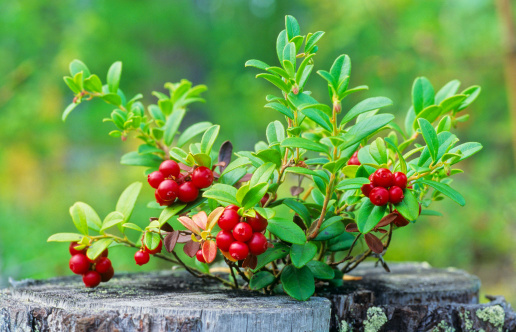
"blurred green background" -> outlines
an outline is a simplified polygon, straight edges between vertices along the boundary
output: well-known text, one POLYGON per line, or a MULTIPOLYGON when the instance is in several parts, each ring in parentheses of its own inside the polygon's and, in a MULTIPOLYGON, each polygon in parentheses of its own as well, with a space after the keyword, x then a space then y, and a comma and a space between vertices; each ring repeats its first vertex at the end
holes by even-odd
MULTIPOLYGON (((196 84, 208 84, 207 105, 194 105, 183 125, 205 120, 222 125, 220 140, 230 139, 237 150, 251 149, 257 140, 265 139, 265 128, 269 121, 280 118, 278 114, 263 107, 265 94, 275 92, 269 83, 254 78, 256 71, 244 68, 245 60, 254 58, 276 65, 275 40, 284 23, 284 15, 291 14, 299 20, 303 34, 320 30, 327 32, 320 43, 315 69, 328 69, 336 56, 347 52, 353 61, 351 86, 367 84, 371 89, 344 102, 343 109, 348 109, 361 98, 383 95, 395 100, 395 106, 385 110, 400 117, 397 121, 400 125, 409 106, 412 81, 417 76, 426 75, 437 89, 453 78, 461 80, 464 87, 480 84, 484 91, 471 108, 471 120, 461 125, 457 134, 462 141, 479 141, 485 149, 461 165, 466 173, 457 176, 453 186, 464 194, 468 204, 462 208, 450 201, 438 202, 434 208, 443 212, 444 218, 424 217, 415 225, 397 231, 386 259, 427 261, 437 267, 457 266, 479 275, 483 282, 483 293, 504 295, 516 305, 516 252, 515 248, 516 180, 511 140, 512 133, 505 81, 503 31, 494 0, 369 0, 309 1, 251 0, 47 1, 0 1, 0 284, 6 285, 8 278, 43 278, 69 274, 67 245, 45 242, 51 233, 74 230, 67 209, 76 201, 83 201, 93 206, 102 217, 114 209, 117 197, 128 184, 136 180, 145 181, 142 169, 120 166, 119 159, 122 154, 135 148, 135 140, 124 142, 106 135, 112 128, 110 124, 100 120, 112 110, 101 102, 83 103, 63 124, 60 113, 73 98, 61 78, 68 73, 68 63, 75 58, 83 60, 93 72, 103 77, 112 61, 121 60, 124 66, 121 87, 128 96, 142 91, 146 103, 154 102, 151 90, 163 91, 163 83, 188 78, 196 84)), ((111 253, 116 271, 142 270, 134 264, 130 250, 114 248, 111 253)), ((145 208, 146 202, 152 200, 152 191, 146 185, 132 220, 143 226, 156 212, 145 208)), ((307 86, 320 101, 328 101, 324 81, 314 73, 307 86)), ((154 259, 145 270, 169 267, 154 259)))

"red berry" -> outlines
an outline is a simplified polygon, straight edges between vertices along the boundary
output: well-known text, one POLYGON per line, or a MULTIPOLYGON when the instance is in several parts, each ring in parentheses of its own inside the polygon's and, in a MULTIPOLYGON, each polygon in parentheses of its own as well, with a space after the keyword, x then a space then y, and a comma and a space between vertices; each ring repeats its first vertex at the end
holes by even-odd
POLYGON ((241 208, 235 205, 231 204, 231 205, 226 206, 225 210, 226 209, 234 210, 235 212, 239 212, 237 211, 241 208))
POLYGON ((100 284, 101 280, 101 275, 96 271, 88 271, 87 273, 83 275, 83 281, 86 287, 92 288, 97 286, 100 284))
POLYGON ((363 184, 361 188, 362 193, 367 197, 369 197, 370 193, 374 188, 375 187, 371 184, 363 184))
POLYGON ((218 226, 223 230, 232 231, 234 227, 238 224, 240 220, 240 216, 238 214, 235 210, 226 208, 220 217, 218 221, 218 226))
POLYGON ((194 186, 200 189, 209 187, 213 182, 214 177, 212 172, 209 168, 202 166, 195 169, 192 174, 192 182, 194 186))
POLYGON ((175 177, 179 176, 180 172, 180 168, 176 161, 171 160, 164 160, 159 167, 159 171, 162 173, 165 178, 170 177, 170 176, 175 177))
POLYGON ((240 222, 234 227, 233 232, 233 236, 237 241, 246 242, 251 239, 253 232, 253 231, 252 227, 248 224, 244 222, 240 222))
POLYGON ((393 180, 394 180, 392 172, 388 169, 384 168, 380 168, 373 173, 373 180, 372 182, 375 187, 382 187, 387 188, 393 185, 393 180))
POLYGON ((267 201, 268 201, 270 196, 269 195, 268 193, 264 195, 260 201, 260 205, 263 207, 267 201))
POLYGON ((144 250, 150 254, 154 255, 155 254, 160 253, 162 250, 162 245, 163 247, 162 241, 161 239, 158 245, 155 249, 152 250, 148 249, 145 245, 145 249, 144 250))
POLYGON ((158 171, 154 171, 148 175, 148 182, 151 187, 157 189, 161 182, 164 181, 165 178, 162 173, 158 171))
POLYGON ((403 190, 399 187, 395 186, 391 186, 393 187, 389 188, 389 201, 394 204, 398 204, 399 203, 403 200, 404 196, 403 190))
POLYGON ((204 257, 202 253, 202 250, 198 250, 196 254, 196 257, 198 261, 202 263, 206 263, 206 259, 205 261, 204 257))
POLYGON ((260 215, 261 214, 256 213, 255 217, 248 217, 247 216, 246 221, 251 227, 254 232, 262 232, 266 229, 268 224, 267 220, 260 215))
POLYGON ((69 261, 69 267, 72 272, 76 274, 83 274, 89 271, 90 263, 87 257, 83 254, 77 254, 73 256, 72 256, 70 260, 69 261))
POLYGON ((419 215, 421 215, 422 209, 422 207, 420 203, 419 205, 419 215))
POLYGON ((235 240, 231 232, 232 231, 222 230, 217 234, 216 239, 216 244, 219 249, 226 252, 228 251, 230 246, 235 240))
POLYGON ((371 174, 368 178, 371 184, 373 184, 373 178, 374 174, 375 173, 371 174))
POLYGON ((170 205, 175 201, 173 200, 167 201, 162 199, 159 195, 158 192, 158 191, 156 188, 155 194, 155 198, 158 204, 159 202, 160 206, 166 206, 170 205))
POLYGON ((251 238, 247 243, 250 253, 254 255, 259 255, 263 253, 267 250, 268 246, 268 243, 266 238, 262 233, 256 232, 254 233, 253 233, 251 238))
POLYGON ((148 252, 141 250, 140 250, 135 253, 134 258, 137 265, 141 265, 140 266, 148 263, 150 259, 150 256, 148 252))
POLYGON ((233 258, 237 260, 241 260, 245 259, 248 255, 249 253, 249 249, 248 247, 245 243, 238 241, 231 243, 229 250, 229 253, 233 258))
POLYGON ((199 194, 199 190, 193 185, 191 181, 187 182, 185 182, 179 186, 179 190, 178 195, 179 200, 186 203, 189 202, 196 200, 199 194))
POLYGON ((395 172, 393 175, 393 185, 402 188, 400 189, 405 189, 407 185, 407 177, 404 173, 400 172, 395 172))
POLYGON ((171 180, 164 180, 158 187, 156 192, 159 197, 164 201, 171 201, 175 200, 178 195, 179 189, 179 187, 175 181, 171 180))
POLYGON ((106 249, 101 253, 100 257, 108 257, 108 249, 106 249))
POLYGON ((358 150, 357 150, 348 161, 347 164, 348 165, 361 165, 361 164, 358 158, 358 150))
POLYGON ((112 266, 104 273, 101 273, 101 280, 102 282, 106 282, 110 280, 114 275, 114 270, 112 266))
POLYGON ((388 190, 382 187, 375 187, 370 193, 370 194, 369 198, 374 205, 381 206, 386 205, 389 200, 389 194, 388 190))
POLYGON ((69 247, 69 251, 72 256, 80 253, 83 254, 85 254, 87 250, 86 248, 85 248, 81 250, 77 250, 73 247, 80 245, 76 242, 72 242, 69 247))
POLYGON ((95 271, 99 272, 101 274, 106 273, 112 266, 112 264, 109 258, 103 257, 101 257, 95 265, 95 271))

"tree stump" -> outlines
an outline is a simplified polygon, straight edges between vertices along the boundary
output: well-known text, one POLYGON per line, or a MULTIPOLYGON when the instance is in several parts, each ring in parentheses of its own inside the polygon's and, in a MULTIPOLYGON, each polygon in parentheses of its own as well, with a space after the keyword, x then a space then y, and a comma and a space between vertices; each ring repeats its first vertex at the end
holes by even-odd
POLYGON ((306 302, 295 301, 286 296, 266 296, 256 292, 222 289, 212 282, 193 278, 182 273, 170 271, 146 274, 122 274, 94 289, 85 289, 79 277, 73 276, 40 281, 31 280, 13 283, 13 287, 0 291, 0 331, 228 331, 472 331, 516 331, 516 315, 502 297, 492 298, 490 303, 478 304, 478 291, 481 283, 476 277, 455 269, 435 269, 423 263, 407 263, 403 264, 392 264, 390 273, 385 272, 381 267, 376 268, 371 264, 364 264, 350 275, 363 279, 344 281, 344 285, 336 289, 319 288, 316 295, 306 302))

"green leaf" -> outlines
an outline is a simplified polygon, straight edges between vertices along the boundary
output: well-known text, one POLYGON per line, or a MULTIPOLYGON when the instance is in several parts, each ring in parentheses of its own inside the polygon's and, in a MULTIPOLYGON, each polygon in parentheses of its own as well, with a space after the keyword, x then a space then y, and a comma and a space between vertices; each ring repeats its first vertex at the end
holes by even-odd
POLYGON ((277 143, 281 143, 285 138, 285 129, 281 122, 276 120, 276 121, 270 123, 267 127, 266 134, 269 145, 273 145, 277 143))
POLYGON ((89 77, 91 74, 88 68, 82 61, 75 59, 70 63, 69 68, 71 75, 71 76, 75 76, 78 73, 82 71, 85 77, 89 77))
POLYGON ((285 19, 285 24, 287 33, 287 37, 289 41, 296 36, 300 35, 300 29, 299 25, 297 21, 293 16, 289 15, 287 15, 285 19))
POLYGON ((314 261, 311 261, 306 265, 310 270, 315 278, 325 280, 330 280, 334 278, 334 270, 328 265, 322 262, 313 260, 314 261))
POLYGON ((195 159, 195 164, 199 166, 203 166, 209 168, 211 168, 212 164, 212 161, 209 155, 201 153, 193 155, 194 161, 195 159))
POLYGON ((413 126, 416 131, 419 127, 419 125, 418 120, 421 118, 425 119, 432 123, 442 114, 442 109, 440 106, 432 105, 427 107, 417 115, 413 125, 413 126))
POLYGON ((406 219, 411 220, 416 220, 419 215, 419 205, 417 199, 410 189, 404 189, 404 199, 399 203, 395 205, 399 213, 403 215, 406 219))
POLYGON ((259 69, 265 70, 270 67, 269 65, 262 61, 253 59, 251 60, 246 61, 245 66, 246 67, 255 67, 259 69))
POLYGON ((228 165, 227 166, 221 176, 222 177, 232 171, 239 168, 243 168, 249 166, 251 163, 249 159, 245 157, 242 157, 235 160, 228 165))
POLYGON ((450 116, 445 116, 440 120, 436 130, 438 134, 442 132, 448 131, 451 129, 452 123, 450 116))
POLYGON ((47 242, 77 242, 81 240, 83 236, 84 235, 73 233, 58 233, 50 236, 47 240, 47 242))
POLYGON ((273 261, 286 257, 290 253, 289 247, 282 243, 275 243, 273 248, 268 248, 265 253, 259 255, 257 261, 257 265, 253 272, 257 271, 262 268, 266 265, 273 261))
POLYGON ((158 168, 163 160, 163 159, 153 154, 137 154, 139 153, 134 151, 126 154, 122 156, 120 162, 122 165, 139 166, 144 166, 154 168, 158 168))
POLYGON ((313 242, 308 242, 302 245, 297 244, 293 244, 290 250, 290 255, 293 265, 298 268, 301 268, 313 259, 317 253, 317 247, 313 242))
POLYGON ((301 217, 301 218, 307 226, 310 226, 312 222, 309 210, 307 208, 304 204, 300 202, 290 198, 283 200, 283 204, 285 205, 291 209, 301 217))
POLYGON ((344 117, 341 121, 341 126, 346 123, 350 121, 357 116, 363 113, 378 109, 384 107, 392 105, 394 103, 389 98, 383 97, 373 97, 362 101, 353 107, 344 117))
POLYGON ((122 69, 122 64, 120 61, 116 61, 118 62, 113 63, 109 69, 107 75, 107 82, 109 89, 110 92, 115 94, 118 92, 121 75, 122 69))
POLYGON ((440 105, 442 101, 452 96, 457 92, 460 85, 460 82, 457 80, 453 80, 449 82, 438 91, 435 96, 435 103, 440 105))
POLYGON ((282 240, 290 243, 299 244, 304 244, 306 241, 306 237, 304 233, 300 227, 291 220, 282 219, 278 219, 274 218, 269 220, 267 229, 273 234, 282 240))
POLYGON ((250 188, 250 190, 246 193, 241 202, 241 206, 246 210, 252 207, 258 203, 263 197, 267 192, 269 186, 268 183, 260 183, 250 188))
POLYGON ((394 142, 391 138, 385 138, 385 142, 397 153, 399 161, 401 172, 403 172, 405 175, 407 172, 407 165, 402 153, 400 152, 398 148, 394 142))
POLYGON ((343 180, 338 183, 335 189, 343 191, 346 190, 355 189, 359 189, 361 188, 363 184, 368 184, 370 183, 369 179, 365 178, 359 178, 348 178, 343 180))
POLYGON ((164 127, 164 140, 166 145, 169 146, 173 143, 173 139, 181 123, 186 112, 185 108, 180 108, 175 110, 174 111, 167 119, 166 123, 164 127))
POLYGON ((442 114, 444 114, 451 110, 454 110, 458 108, 467 97, 467 95, 456 95, 445 99, 439 104, 442 109, 441 115, 442 114))
POLYGON ((256 274, 251 278, 249 286, 251 290, 258 290, 263 288, 273 283, 275 279, 274 275, 271 273, 267 271, 261 271, 256 274))
POLYGON ((376 206, 367 198, 362 205, 362 206, 358 212, 357 219, 357 224, 359 231, 363 234, 370 232, 378 223, 384 215, 387 207, 387 205, 381 206, 376 206))
POLYGON ((306 108, 301 110, 301 114, 302 113, 311 120, 318 124, 327 131, 332 132, 333 128, 332 127, 331 121, 328 115, 322 111, 315 108, 306 108))
POLYGON ((333 87, 333 89, 334 89, 338 88, 336 87, 337 83, 335 78, 328 72, 324 70, 320 70, 316 72, 324 79, 327 81, 329 86, 333 87))
POLYGON ((462 102, 462 104, 458 107, 458 111, 460 111, 468 107, 477 98, 481 91, 481 88, 478 86, 472 86, 463 91, 462 94, 469 96, 462 102))
POLYGON ((281 64, 283 60, 283 51, 285 47, 285 46, 288 42, 287 38, 287 34, 286 30, 283 30, 279 33, 276 44, 276 49, 279 61, 280 61, 281 64))
POLYGON ((263 73, 261 74, 256 75, 256 77, 260 77, 266 79, 284 92, 287 93, 290 91, 290 87, 281 79, 279 77, 272 74, 263 73))
POLYGON ((85 235, 89 234, 88 233, 88 228, 87 215, 84 207, 86 204, 80 202, 76 202, 72 207, 70 207, 69 211, 75 226, 79 232, 85 235))
POLYGON ((189 127, 185 130, 183 132, 179 137, 178 141, 177 142, 177 146, 180 147, 184 146, 187 142, 198 135, 202 133, 207 129, 212 126, 212 123, 208 122, 198 122, 200 123, 196 123, 189 127))
POLYGON ((201 145, 201 153, 210 154, 213 144, 214 144, 217 137, 220 129, 220 125, 214 125, 206 130, 201 140, 200 147, 201 145))
POLYGON ((98 76, 94 74, 84 79, 84 86, 85 90, 92 92, 96 92, 101 93, 102 91, 102 83, 98 76))
POLYGON ((292 297, 298 300, 304 301, 310 298, 313 294, 315 290, 315 286, 313 274, 307 266, 302 267, 304 268, 298 269, 291 265, 287 265, 283 270, 281 277, 281 282, 286 293, 292 297))
POLYGON ((435 100, 434 90, 432 85, 429 80, 425 77, 418 77, 414 82, 412 90, 412 98, 414 110, 417 115, 425 108, 429 106, 434 104, 435 100))
POLYGON ((342 234, 327 241, 327 250, 332 252, 336 252, 346 250, 347 250, 352 247, 351 246, 354 241, 355 237, 354 235, 347 232, 343 232, 342 234))
POLYGON ((340 84, 345 78, 350 76, 351 68, 351 62, 349 56, 344 54, 345 55, 340 55, 334 62, 330 70, 330 74, 333 76, 336 81, 336 86, 337 88, 340 84))
POLYGON ((64 79, 64 80, 67 85, 74 94, 78 94, 81 92, 81 88, 77 85, 72 77, 66 76, 62 78, 64 79))
POLYGON ((142 187, 142 182, 134 182, 125 189, 122 193, 116 205, 116 211, 120 212, 124 217, 124 222, 127 222, 130 218, 140 191, 142 187))
POLYGON ((121 213, 117 211, 113 211, 107 215, 102 224, 102 229, 101 227, 100 232, 102 232, 111 227, 121 223, 124 221, 124 217, 121 213))
POLYGON ((214 199, 221 203, 227 203, 237 205, 240 203, 236 199, 237 189, 232 186, 224 184, 215 184, 208 190, 203 193, 203 197, 208 198, 214 199))
POLYGON ((321 174, 318 173, 313 170, 306 168, 302 167, 298 167, 292 166, 294 167, 290 167, 286 168, 286 172, 299 174, 303 174, 308 175, 321 177, 321 174))
POLYGON ((160 226, 164 225, 167 222, 174 216, 181 211, 186 207, 186 204, 174 204, 174 205, 166 207, 161 213, 159 217, 158 222, 160 226))
POLYGON ((116 106, 120 106, 122 104, 122 100, 120 96, 118 94, 114 93, 108 93, 101 96, 101 97, 104 101, 108 103, 116 106))
POLYGON ((266 163, 272 163, 278 168, 280 168, 282 164, 281 155, 281 153, 277 150, 273 148, 268 149, 262 150, 257 153, 253 154, 257 157, 262 160, 266 163))
POLYGON ((316 235, 315 240, 320 241, 328 240, 338 236, 344 232, 345 232, 345 226, 343 222, 343 218, 340 216, 334 216, 325 220, 324 220, 319 231, 317 237, 316 235))
POLYGON ((262 165, 257 169, 256 169, 251 178, 250 182, 250 186, 253 187, 260 183, 267 182, 270 178, 276 168, 274 164, 272 163, 266 163, 262 165))
POLYGON ((159 153, 163 153, 163 150, 157 147, 151 145, 145 144, 141 144, 138 148, 138 153, 140 154, 159 153))
POLYGON ((133 223, 124 223, 121 227, 128 228, 138 231, 142 232, 143 230, 137 225, 133 223))
POLYGON ((269 103, 265 105, 265 107, 273 109, 281 113, 291 119, 294 119, 294 115, 293 111, 282 104, 277 102, 272 102, 274 103, 269 103))
POLYGON ((439 143, 436 132, 432 125, 427 120, 423 119, 418 120, 423 137, 426 143, 431 156, 434 163, 437 162, 437 157, 439 150, 439 143))
POLYGON ((328 154, 328 147, 320 143, 312 141, 308 139, 299 137, 289 137, 291 138, 287 138, 281 142, 281 147, 294 148, 300 148, 312 151, 320 152, 328 154))
POLYGON ((320 31, 313 33, 307 40, 305 44, 305 53, 307 53, 311 51, 316 44, 325 33, 326 32, 320 31))
POLYGON ((159 235, 155 233, 151 232, 146 232, 145 234, 144 241, 145 245, 149 250, 153 250, 157 248, 161 239, 159 235))
POLYGON ((461 153, 461 158, 458 160, 453 163, 456 163, 465 159, 471 156, 481 150, 483 147, 480 143, 474 142, 469 142, 460 145, 451 149, 450 149, 449 153, 461 153))
POLYGON ((70 113, 76 108, 78 104, 74 103, 72 103, 68 105, 62 115, 62 121, 64 122, 67 118, 70 113))
POLYGON ((98 240, 95 242, 88 248, 87 253, 87 257, 91 260, 95 260, 104 250, 108 248, 108 247, 113 241, 113 239, 109 238, 105 238, 98 240))
POLYGON ((349 130, 344 136, 345 143, 341 144, 341 149, 343 149, 361 141, 363 139, 374 133, 379 129, 383 127, 393 120, 394 116, 390 114, 381 114, 370 117, 359 122, 352 126, 349 130))
POLYGON ((419 179, 417 182, 427 185, 431 187, 440 192, 454 201, 460 205, 463 206, 465 205, 465 200, 463 196, 458 192, 446 184, 433 181, 429 180, 419 179))

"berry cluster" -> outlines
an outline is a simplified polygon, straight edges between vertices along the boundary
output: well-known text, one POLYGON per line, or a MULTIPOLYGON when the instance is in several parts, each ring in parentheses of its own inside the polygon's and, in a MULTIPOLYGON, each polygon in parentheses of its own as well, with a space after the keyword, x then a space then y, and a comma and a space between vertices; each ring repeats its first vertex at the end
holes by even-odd
MULTIPOLYGON (((242 221, 238 213, 239 207, 232 205, 228 205, 218 220, 218 224, 221 230, 216 237, 216 243, 218 248, 224 252, 228 252, 231 257, 237 260, 244 260, 250 254, 257 256, 265 252, 268 246, 267 239, 263 234, 268 224, 267 220, 257 213, 255 217, 247 217, 242 221)), ((197 259, 203 263, 202 253, 197 252, 197 259)))
POLYGON ((109 258, 107 258, 108 254, 108 249, 104 250, 98 258, 94 260, 90 260, 86 255, 87 248, 79 250, 74 248, 78 246, 78 242, 72 242, 69 247, 69 251, 72 256, 69 262, 69 267, 72 272, 83 276, 83 281, 86 287, 96 287, 102 282, 107 282, 113 277, 114 271, 112 264, 109 258))
POLYGON ((155 255, 153 254, 161 253, 163 245, 162 241, 161 239, 158 245, 155 249, 151 250, 144 245, 143 246, 140 250, 135 253, 134 257, 136 264, 140 266, 144 265, 148 263, 150 259, 150 255, 155 255))
POLYGON ((348 160, 347 165, 357 165, 357 166, 361 165, 361 164, 358 158, 358 150, 351 156, 352 157, 348 160))
POLYGON ((209 168, 203 166, 195 168, 191 173, 181 174, 181 170, 177 162, 170 160, 166 160, 161 163, 158 171, 154 171, 148 175, 148 182, 152 188, 156 188, 155 195, 156 201, 161 205, 171 205, 177 199, 182 202, 186 203, 194 201, 199 196, 199 189, 208 188, 212 183, 214 178, 213 173, 209 168))
POLYGON ((407 176, 401 172, 392 173, 389 169, 384 168, 380 168, 373 173, 369 178, 371 184, 364 184, 361 188, 363 194, 370 199, 373 204, 378 206, 382 206, 388 203, 397 204, 403 200, 404 196, 403 191, 407 185, 407 176))

